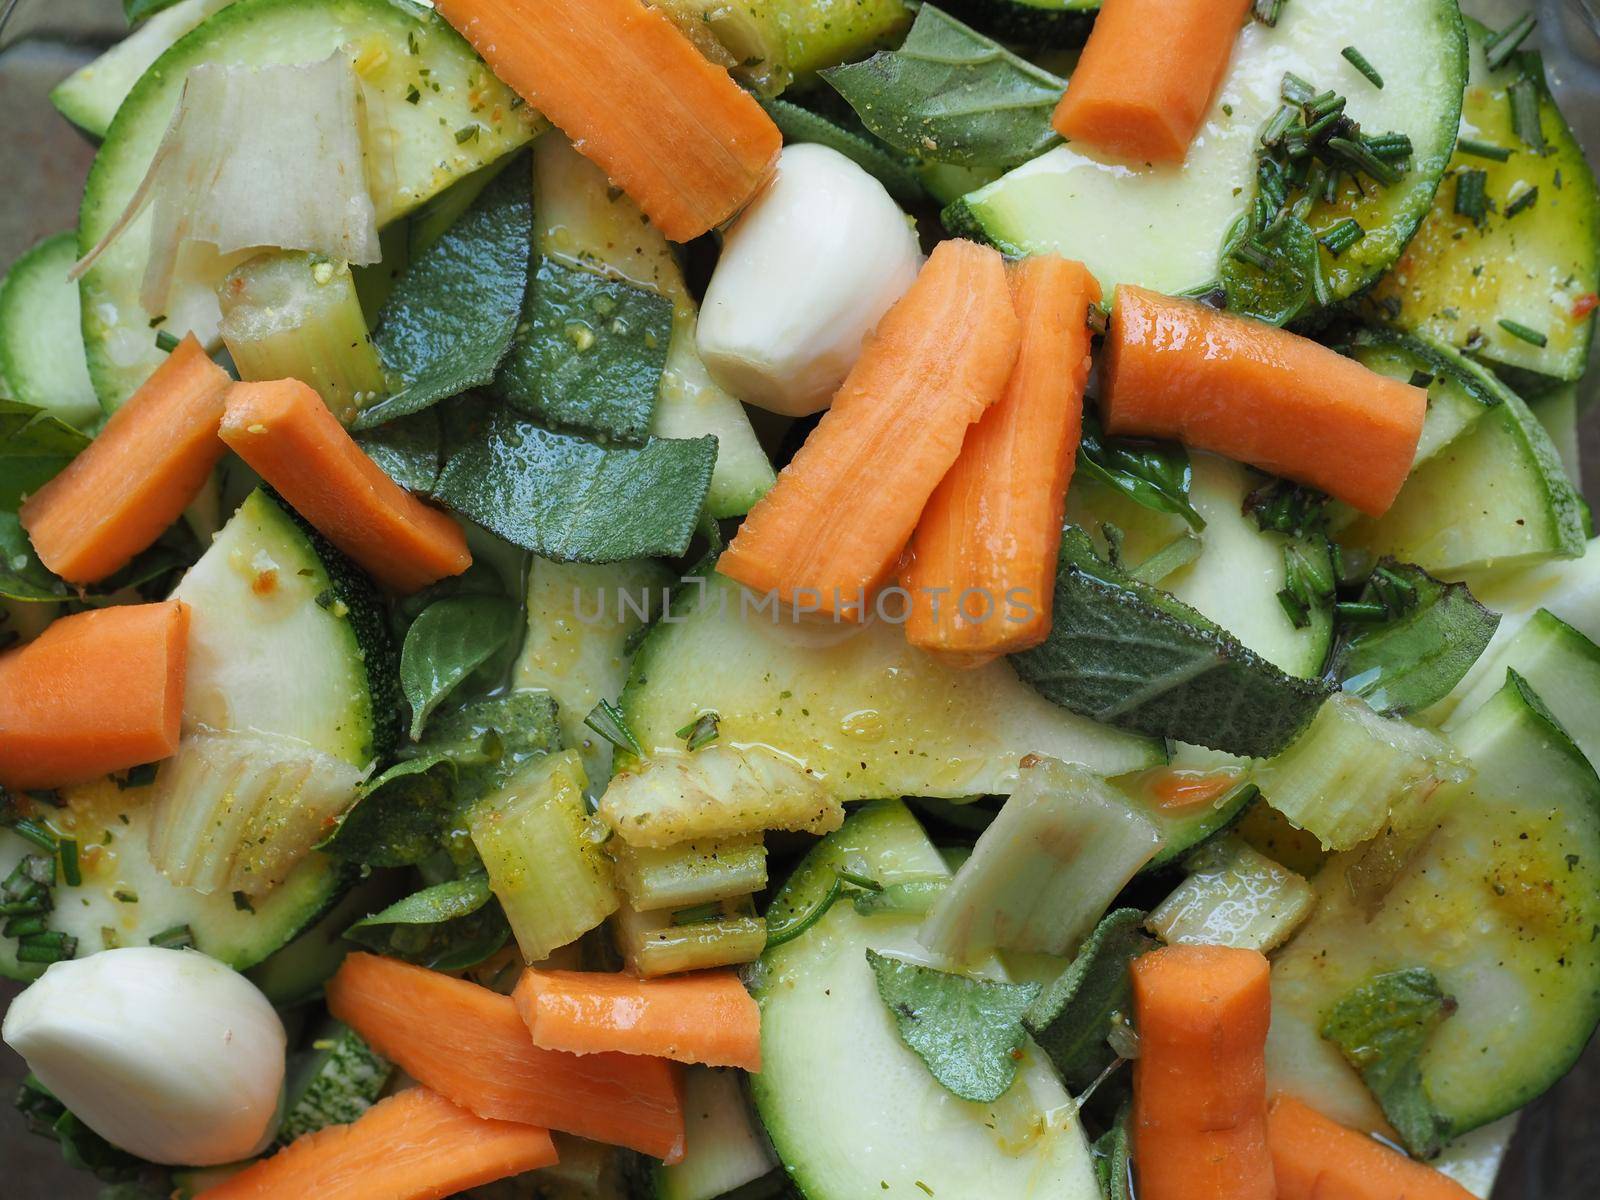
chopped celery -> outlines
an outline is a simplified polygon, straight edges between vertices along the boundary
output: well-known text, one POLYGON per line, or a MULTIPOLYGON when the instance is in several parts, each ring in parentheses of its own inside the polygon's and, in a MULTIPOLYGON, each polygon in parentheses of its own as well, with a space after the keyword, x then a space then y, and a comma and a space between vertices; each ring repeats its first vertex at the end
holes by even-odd
POLYGON ((349 263, 329 261, 305 252, 273 252, 254 257, 228 273, 219 289, 222 337, 243 380, 298 379, 313 387, 342 422, 349 423, 361 409, 388 390, 384 370, 370 338, 349 263))
POLYGON ((477 802, 469 817, 470 833, 526 961, 536 962, 598 925, 619 906, 610 864, 602 849, 603 831, 588 813, 583 794, 585 781, 579 753, 570 750, 538 760, 495 792, 477 802))
POLYGON ((707 915, 691 909, 674 914, 666 911, 640 913, 623 903, 613 919, 614 937, 626 967, 646 979, 669 974, 756 961, 766 947, 766 921, 754 915, 754 905, 747 896, 738 900, 720 902, 707 915))
POLYGON ((634 847, 661 847, 696 838, 728 838, 775 829, 824 834, 838 828, 844 818, 842 805, 818 778, 790 758, 760 746, 737 747, 716 743, 692 753, 662 751, 617 773, 599 802, 599 813, 623 841, 634 847))
POLYGON ((749 895, 767 886, 766 850, 759 836, 733 839, 692 841, 665 848, 634 848, 620 842, 610 848, 615 863, 617 880, 632 907, 639 912, 676 909, 749 895))
POLYGON ((1147 927, 1169 944, 1213 944, 1268 952, 1284 942, 1315 905, 1311 886, 1305 879, 1257 852, 1240 838, 1228 835, 1197 850, 1188 861, 1189 877, 1148 917, 1147 927))
POLYGON ((1023 762, 1019 785, 977 842, 972 855, 935 902, 919 933, 919 941, 934 953, 959 962, 979 961, 996 948, 1064 954, 1086 933, 1126 883, 1160 848, 1161 838, 1152 822, 1136 812, 1100 779, 1077 766, 1033 756, 1023 762))
POLYGON ((658 1165, 654 1170, 655 1195, 661 1200, 716 1200, 770 1174, 778 1165, 764 1134, 758 1128, 737 1072, 691 1065, 684 1073, 685 1156, 673 1165, 658 1165))
POLYGON ((1297 826, 1316 835, 1327 849, 1348 849, 1375 836, 1382 829, 1392 808, 1413 792, 1429 792, 1441 782, 1464 779, 1466 773, 1458 754, 1438 735, 1399 720, 1379 716, 1360 698, 1343 692, 1325 702, 1311 724, 1286 751, 1256 768, 1253 778, 1267 802, 1297 826))

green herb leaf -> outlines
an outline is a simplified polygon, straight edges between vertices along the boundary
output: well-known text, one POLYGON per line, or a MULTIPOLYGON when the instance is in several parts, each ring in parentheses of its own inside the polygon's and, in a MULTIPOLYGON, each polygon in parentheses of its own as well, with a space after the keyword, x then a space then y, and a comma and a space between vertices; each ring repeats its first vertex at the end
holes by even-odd
POLYGON ((397 483, 408 490, 427 494, 435 487, 441 467, 442 433, 438 412, 430 409, 405 417, 400 417, 357 435, 356 440, 367 455, 397 483))
POLYGON ((104 1182, 129 1181, 151 1170, 150 1164, 106 1142, 73 1114, 32 1074, 25 1077, 16 1097, 15 1106, 22 1114, 33 1132, 57 1142, 64 1160, 70 1167, 87 1171, 104 1182))
POLYGON ((1370 618, 1374 610, 1383 616, 1377 625, 1368 620, 1344 627, 1328 672, 1344 689, 1362 698, 1381 715, 1400 715, 1423 710, 1449 693, 1487 648, 1501 618, 1478 602, 1463 583, 1444 584, 1417 566, 1385 559, 1357 602, 1368 607, 1348 615, 1370 618))
POLYGON ((1269 757, 1285 747, 1310 721, 1331 689, 1326 683, 1289 676, 1241 644, 1236 638, 1169 594, 1142 583, 1098 558, 1085 531, 1069 525, 1063 536, 1054 595, 1055 620, 1045 643, 1010 658, 1020 677, 1053 702, 1098 721, 1149 735, 1168 737, 1250 757, 1269 757))
POLYGON ((1266 232, 1254 233, 1248 217, 1241 218, 1226 237, 1219 271, 1229 310, 1280 326, 1302 313, 1316 297, 1320 269, 1317 237, 1302 219, 1284 208, 1270 227, 1272 239, 1268 240, 1266 232))
POLYGON ((361 413, 352 427, 363 431, 421 410, 468 389, 489 384, 510 346, 522 313, 532 242, 532 201, 527 172, 514 167, 499 174, 440 237, 410 261, 381 312, 372 338, 385 367, 403 382, 399 391, 361 413))
POLYGON ((60 601, 73 595, 72 590, 40 563, 15 512, 0 511, 0 598, 13 601, 34 602, 60 601))
POLYGON ((1179 443, 1106 438, 1097 415, 1086 411, 1077 458, 1078 470, 1115 489, 1142 506, 1155 511, 1182 516, 1196 532, 1205 528, 1205 522, 1193 508, 1188 499, 1192 473, 1187 451, 1179 443))
POLYGON ((1376 88, 1381 90, 1384 85, 1383 77, 1371 63, 1354 45, 1343 47, 1341 55, 1349 62, 1376 88))
POLYGON ((1133 1200, 1131 1160, 1131 1141, 1129 1129, 1131 1107, 1125 1103, 1112 1125, 1092 1144, 1096 1170, 1105 1200, 1133 1200))
POLYGON ((462 970, 475 965, 497 952, 509 939, 510 929, 498 904, 494 904, 486 873, 481 870, 423 889, 358 922, 345 931, 344 937, 379 953, 438 970, 462 970))
POLYGON ((616 749, 631 754, 636 757, 642 757, 643 752, 635 736, 628 726, 620 706, 609 700, 601 698, 585 718, 585 725, 603 738, 616 749))
POLYGON ((975 979, 888 957, 869 949, 865 953, 874 974, 879 995, 895 1019, 901 1039, 922 1059, 938 1082, 954 1094, 969 1101, 988 1102, 998 1099, 1014 1082, 1025 1037, 1021 1018, 1039 994, 1039 985, 975 979))
POLYGON ((655 408, 673 327, 674 302, 657 292, 544 258, 529 289, 523 324, 491 390, 528 417, 632 442, 644 440, 655 408))
POLYGON ((1512 319, 1502 318, 1496 322, 1504 331, 1514 337, 1537 347, 1544 347, 1548 340, 1547 335, 1512 319))
POLYGON ((689 549, 708 490, 716 454, 715 437, 679 440, 651 439, 638 447, 609 447, 575 436, 545 430, 503 410, 486 411, 481 404, 453 405, 450 415, 455 428, 434 495, 438 500, 511 542, 555 561, 611 562, 634 558, 680 556, 689 549))
POLYGON ((1532 32, 1537 23, 1537 17, 1531 12, 1525 12, 1508 26, 1489 35, 1483 42, 1487 68, 1492 72, 1501 68, 1532 32))
POLYGON ((0 510, 13 511, 19 506, 22 497, 35 491, 68 464, 90 442, 87 436, 49 413, 14 400, 0 398, 0 510))
POLYGON ((308 1054, 291 1056, 284 1115, 277 1131, 277 1144, 286 1145, 299 1137, 335 1124, 348 1124, 359 1118, 380 1096, 393 1072, 392 1065, 375 1051, 357 1032, 337 1022, 331 1029, 324 1029, 308 1054))
POLYGON ((1541 87, 1532 77, 1524 75, 1508 86, 1508 101, 1511 109, 1513 129, 1524 143, 1537 153, 1542 154, 1546 151, 1546 142, 1543 134, 1540 99, 1541 87))
POLYGON ((136 25, 156 14, 176 4, 180 0, 123 0, 123 7, 126 20, 130 26, 136 25))
POLYGON ((521 615, 515 602, 499 596, 458 596, 436 601, 420 614, 407 631, 401 652, 400 673, 401 688, 412 710, 410 737, 417 741, 430 714, 445 696, 517 634, 521 615))
POLYGON ((849 158, 879 181, 898 203, 905 205, 923 202, 928 197, 908 158, 894 153, 866 133, 846 128, 823 116, 788 100, 757 98, 782 133, 785 143, 813 143, 827 146, 849 158))
POLYGON ((877 53, 864 61, 826 69, 820 74, 844 97, 871 132, 891 146, 923 161, 974 167, 1009 168, 1033 158, 1060 140, 1049 123, 1066 83, 1026 61, 932 5, 924 3, 902 47, 877 53))
POLYGON ((1435 1110, 1422 1081, 1420 1059, 1436 1029, 1457 1009, 1456 1001, 1443 993, 1435 976, 1425 968, 1417 967, 1378 974, 1340 999, 1329 1012, 1320 1034, 1334 1043, 1362 1078, 1408 1149, 1424 1160, 1438 1154, 1448 1124, 1435 1110))
POLYGON ((717 712, 709 711, 702 714, 676 732, 676 736, 685 740, 687 750, 693 752, 717 740, 719 733, 719 718, 717 712))
POLYGON ((1479 225, 1484 221, 1487 210, 1486 190, 1487 171, 1476 168, 1466 168, 1457 171, 1453 210, 1455 214, 1466 217, 1479 225))

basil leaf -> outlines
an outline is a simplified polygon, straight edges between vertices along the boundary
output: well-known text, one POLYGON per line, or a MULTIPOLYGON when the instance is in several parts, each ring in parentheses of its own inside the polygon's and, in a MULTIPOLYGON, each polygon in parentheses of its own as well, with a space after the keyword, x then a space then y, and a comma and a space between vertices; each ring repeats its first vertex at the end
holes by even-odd
POLYGON ((52 478, 89 444, 89 437, 45 411, 11 399, 0 398, 0 510, 13 511, 20 505, 22 497, 35 491, 52 478))
POLYGON ((890 151, 870 136, 838 124, 827 117, 787 100, 757 96, 758 100, 782 133, 785 143, 812 143, 824 145, 844 155, 877 179, 897 202, 903 205, 921 203, 927 199, 927 193, 908 158, 890 151))
POLYGON ((372 337, 384 366, 403 381, 399 391, 361 413, 352 428, 363 431, 419 411, 470 388, 489 384, 510 346, 522 313, 532 241, 532 202, 527 171, 513 168, 500 173, 457 221, 409 263, 381 311, 372 337))
POLYGON ((1270 757, 1288 745, 1309 722, 1332 689, 1330 684, 1289 676, 1241 644, 1235 637, 1174 597, 1100 560, 1084 530, 1069 525, 1063 535, 1054 594, 1054 622, 1044 643, 1009 659, 1021 678, 1053 702, 1098 721, 1154 736, 1167 737, 1249 757, 1270 757))
POLYGON ((455 806, 451 800, 455 774, 447 759, 429 757, 399 763, 369 783, 356 803, 342 816, 336 829, 317 847, 328 854, 371 867, 400 867, 420 864, 438 849, 455 806))
POLYGON ((1039 985, 975 979, 880 955, 869 948, 866 953, 881 999, 894 1017, 901 1040, 921 1058, 937 1081, 955 1095, 969 1101, 988 1102, 998 1099, 1014 1082, 1025 1037, 1021 1017, 1039 993, 1039 985))
POLYGON ((0 599, 29 602, 45 602, 62 600, 74 595, 70 588, 40 563, 16 514, 8 511, 0 511, 0 599))
POLYGON ((439 501, 515 544, 551 560, 602 563, 644 557, 679 557, 688 550, 708 491, 716 454, 715 437, 677 440, 649 438, 640 447, 610 447, 527 423, 506 410, 486 411, 480 403, 451 406, 452 435, 434 495, 439 501))
POLYGON ((1193 471, 1187 452, 1179 443, 1106 437, 1097 414, 1085 411, 1077 460, 1078 470, 1115 489, 1142 506, 1152 510, 1182 516, 1196 532, 1205 529, 1205 522, 1188 501, 1193 471))
POLYGON ((437 601, 422 612, 407 631, 401 651, 400 674, 401 688, 412 709, 411 740, 419 739, 427 719, 437 704, 472 672, 512 638, 520 625, 520 613, 516 603, 499 596, 457 596, 437 601))
POLYGON ((428 736, 412 753, 447 759, 455 765, 458 780, 453 799, 458 806, 469 805, 482 795, 498 787, 529 762, 562 747, 555 701, 547 692, 519 689, 474 701, 436 714, 430 723, 428 736))
POLYGON ((1398 602, 1382 623, 1346 622, 1334 652, 1329 672, 1342 688, 1366 700, 1374 710, 1389 716, 1421 711, 1446 696, 1485 651, 1501 618, 1478 602, 1463 583, 1441 583, 1418 566, 1385 559, 1362 594, 1362 605, 1382 604, 1385 589, 1398 602), (1399 586, 1386 582, 1398 578, 1399 586))
POLYGON ((1280 326, 1301 314, 1314 301, 1320 268, 1319 245, 1311 228, 1296 215, 1282 216, 1278 231, 1271 241, 1263 241, 1247 217, 1241 217, 1226 236, 1221 257, 1220 275, 1228 310, 1280 326))
POLYGON ((932 5, 924 3, 902 47, 877 53, 864 61, 826 69, 820 74, 844 97, 870 131, 887 144, 922 161, 973 167, 1012 167, 1033 158, 1060 140, 1049 120, 1064 90, 1064 81, 1026 61, 932 5))
POLYGON ((475 871, 468 875, 423 889, 358 922, 345 931, 344 937, 379 953, 440 971, 466 970, 497 952, 509 939, 510 929, 498 904, 491 904, 492 896, 485 872, 475 871))
POLYGON ((1376 975, 1341 998, 1328 1013, 1320 1034, 1334 1043, 1363 1080, 1407 1148, 1420 1159, 1437 1155, 1449 1123, 1436 1112, 1423 1085, 1420 1060, 1435 1030, 1456 1010, 1457 1002, 1443 993, 1435 976, 1427 968, 1415 967, 1376 975))
POLYGON ((530 288, 523 325, 490 391, 526 415, 546 422, 634 442, 644 440, 655 408, 673 326, 674 302, 657 292, 543 258, 530 288))
POLYGON ((437 482, 441 464, 442 436, 439 415, 435 410, 428 409, 408 417, 401 417, 359 434, 356 439, 366 454, 398 484, 412 492, 430 493, 437 482))

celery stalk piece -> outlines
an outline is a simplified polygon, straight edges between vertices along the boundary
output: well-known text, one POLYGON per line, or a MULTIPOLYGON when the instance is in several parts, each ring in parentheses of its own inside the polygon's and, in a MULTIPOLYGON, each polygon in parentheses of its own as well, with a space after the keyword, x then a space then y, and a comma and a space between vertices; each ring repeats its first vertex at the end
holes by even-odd
POLYGON ((920 942, 935 954, 959 963, 980 961, 997 948, 1064 955, 1084 936, 1126 883, 1156 854, 1163 842, 1156 828, 1099 778, 1077 766, 1032 755, 1024 761, 1019 785, 978 840, 970 857, 932 907, 919 933, 920 942))
POLYGON ((1230 834, 1198 849, 1185 864, 1191 874, 1147 917, 1147 927, 1169 944, 1213 944, 1267 952, 1284 943, 1315 906, 1312 888, 1304 878, 1257 852, 1241 839, 1230 834))
POLYGON ((222 337, 244 381, 295 378, 313 387, 342 422, 348 424, 362 408, 389 390, 384 370, 371 340, 349 264, 329 261, 304 252, 273 252, 254 257, 228 273, 219 289, 222 337))
POLYGON ((767 882, 766 849, 759 836, 732 839, 691 841, 664 848, 635 848, 619 841, 609 848, 615 864, 617 880, 632 907, 639 912, 676 909, 750 895, 764 888, 767 882))
POLYGON ((1360 698, 1342 692, 1325 702, 1309 727, 1281 754, 1257 767, 1252 778, 1269 804, 1297 826, 1316 835, 1326 849, 1348 850, 1381 832, 1392 810, 1413 793, 1429 793, 1441 783, 1464 780, 1467 771, 1459 755, 1439 736, 1401 720, 1379 716, 1360 698))
POLYGON ((766 922, 754 914, 753 902, 747 897, 734 901, 723 901, 707 914, 694 910, 637 912, 624 902, 613 919, 614 940, 627 968, 644 978, 756 961, 765 949, 767 935, 766 922))
POLYGON ((602 850, 603 831, 588 813, 584 798, 585 777, 578 752, 570 750, 541 758, 498 790, 475 803, 468 822, 471 838, 484 863, 492 890, 500 901, 525 960, 534 964, 599 924, 619 907, 609 861, 602 850))

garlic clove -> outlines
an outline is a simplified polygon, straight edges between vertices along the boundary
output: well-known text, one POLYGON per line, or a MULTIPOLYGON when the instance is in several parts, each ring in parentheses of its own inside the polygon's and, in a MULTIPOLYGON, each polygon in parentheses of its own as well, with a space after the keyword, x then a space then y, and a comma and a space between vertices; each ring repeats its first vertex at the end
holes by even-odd
POLYGON ((717 382, 744 402, 792 417, 826 409, 880 318, 910 287, 922 262, 915 228, 878 181, 843 154, 818 144, 795 144, 783 149, 774 178, 728 230, 701 309, 697 338, 698 353, 717 382))
POLYGON ((30 1069, 67 1108, 110 1143, 130 1153, 159 1164, 205 1166, 240 1160, 262 1150, 274 1134, 285 1069, 285 1030, 274 1008, 254 985, 222 963, 194 951, 129 946, 54 964, 14 1000, 0 1027, 0 1037, 26 1060, 30 1069))

